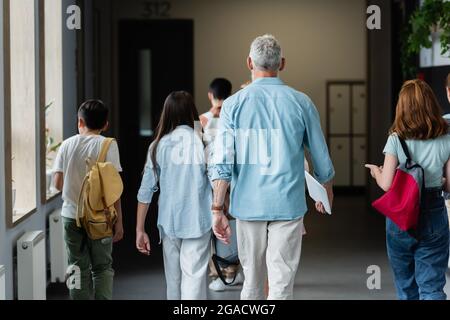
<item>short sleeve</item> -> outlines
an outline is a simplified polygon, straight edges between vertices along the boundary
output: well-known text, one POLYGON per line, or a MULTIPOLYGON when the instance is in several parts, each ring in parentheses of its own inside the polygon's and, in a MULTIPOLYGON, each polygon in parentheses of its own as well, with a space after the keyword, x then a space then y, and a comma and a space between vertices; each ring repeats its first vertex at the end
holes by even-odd
POLYGON ((65 150, 65 143, 62 143, 62 144, 58 150, 56 157, 53 164, 53 170, 52 168, 53 173, 57 173, 59 172, 63 173, 64 171, 64 164, 65 154, 64 156, 65 150))
POLYGON ((111 162, 119 172, 122 172, 122 167, 121 167, 119 150, 117 142, 115 140, 111 143, 107 156, 107 162, 111 162))
MULTIPOLYGON (((151 203, 152 199, 154 193, 158 191, 158 179, 155 175, 153 163, 151 159, 151 151, 153 146, 153 142, 149 147, 148 154, 146 164, 145 163, 144 171, 140 187, 138 193, 137 198, 139 202, 147 204, 151 203)), ((158 151, 160 148, 158 145, 158 151)))
POLYGON ((399 140, 395 134, 391 134, 388 138, 388 139, 383 151, 383 154, 389 154, 398 157, 398 151, 397 153, 398 148, 398 144, 399 140))

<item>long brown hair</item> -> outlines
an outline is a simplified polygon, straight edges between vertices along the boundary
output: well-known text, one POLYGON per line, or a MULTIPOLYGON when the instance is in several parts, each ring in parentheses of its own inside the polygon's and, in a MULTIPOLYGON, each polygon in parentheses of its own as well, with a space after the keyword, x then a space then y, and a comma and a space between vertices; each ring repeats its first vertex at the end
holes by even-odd
POLYGON ((432 89, 426 82, 418 79, 405 82, 400 92, 396 109, 396 115, 394 123, 390 129, 390 133, 396 133, 401 139, 424 140, 433 139, 441 136, 447 134, 448 126, 446 122, 442 117, 442 110, 432 89))
POLYGON ((192 95, 184 91, 177 91, 169 94, 165 101, 159 123, 156 129, 156 135, 151 150, 151 159, 153 166, 153 170, 156 176, 157 174, 157 159, 156 161, 157 148, 160 141, 164 136, 172 132, 177 126, 186 125, 194 129, 194 125, 195 121, 199 121, 199 115, 194 102, 192 95))

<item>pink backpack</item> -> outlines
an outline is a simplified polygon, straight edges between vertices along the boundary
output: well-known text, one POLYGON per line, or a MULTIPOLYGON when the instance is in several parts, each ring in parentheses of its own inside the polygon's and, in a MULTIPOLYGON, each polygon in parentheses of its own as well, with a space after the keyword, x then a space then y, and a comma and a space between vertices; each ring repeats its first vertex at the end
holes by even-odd
POLYGON ((390 219, 403 231, 410 231, 416 229, 418 225, 421 201, 421 195, 424 189, 424 170, 420 165, 412 161, 405 141, 399 137, 400 143, 406 158, 406 162, 401 164, 397 167, 392 186, 383 196, 373 202, 372 205, 375 209, 390 219))

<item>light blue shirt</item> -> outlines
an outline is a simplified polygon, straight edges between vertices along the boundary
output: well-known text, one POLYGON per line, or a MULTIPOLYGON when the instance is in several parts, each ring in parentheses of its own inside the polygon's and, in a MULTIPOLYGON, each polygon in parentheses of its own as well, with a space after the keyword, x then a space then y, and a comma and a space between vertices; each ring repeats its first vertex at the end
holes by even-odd
MULTIPOLYGON (((450 157, 450 135, 444 135, 434 139, 424 140, 405 140, 408 150, 413 161, 419 164, 424 169, 425 187, 428 188, 437 188, 442 187, 443 183, 442 181, 445 170, 445 166, 450 157)), ((403 151, 399 140, 396 134, 391 134, 388 139, 384 149, 382 153, 392 155, 396 157, 400 163, 404 163, 406 160, 406 156, 403 151)))
POLYGON ((286 85, 278 78, 259 78, 251 84, 226 100, 223 104, 219 122, 219 132, 216 138, 213 165, 213 180, 222 180, 231 181, 231 214, 241 220, 262 221, 292 220, 302 217, 306 212, 304 165, 304 147, 308 148, 312 159, 316 179, 322 183, 330 181, 334 176, 334 170, 320 124, 319 113, 310 98, 286 85))
POLYGON ((150 153, 153 143, 150 147, 140 189, 138 193, 138 201, 142 203, 151 203, 153 195, 158 189, 158 181, 160 192, 158 207, 158 228, 162 237, 165 235, 171 238, 186 239, 194 239, 202 236, 211 230, 212 221, 211 216, 212 189, 206 174, 206 166, 203 143, 200 136, 189 126, 179 126, 172 132, 161 139, 157 147, 158 180, 156 178, 153 169, 150 153))

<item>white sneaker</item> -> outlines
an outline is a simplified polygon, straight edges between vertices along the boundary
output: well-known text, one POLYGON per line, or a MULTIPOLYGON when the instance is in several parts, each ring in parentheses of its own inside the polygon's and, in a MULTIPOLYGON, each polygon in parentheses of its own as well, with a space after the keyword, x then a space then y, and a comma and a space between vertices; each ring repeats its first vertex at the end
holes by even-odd
MULTIPOLYGON (((243 283, 244 279, 242 272, 238 272, 238 273, 235 280, 233 284, 227 285, 224 284, 220 278, 218 278, 212 281, 209 285, 209 289, 213 291, 219 292, 224 291, 228 289, 228 287, 233 286, 239 285, 243 283)), ((227 282, 229 282, 233 281, 233 278, 225 278, 227 282)))
MULTIPOLYGON (((227 290, 227 286, 224 284, 220 278, 216 278, 216 279, 212 281, 209 285, 209 289, 213 291, 220 292, 227 290)), ((231 281, 233 279, 230 279, 226 278, 227 281, 231 281)))

